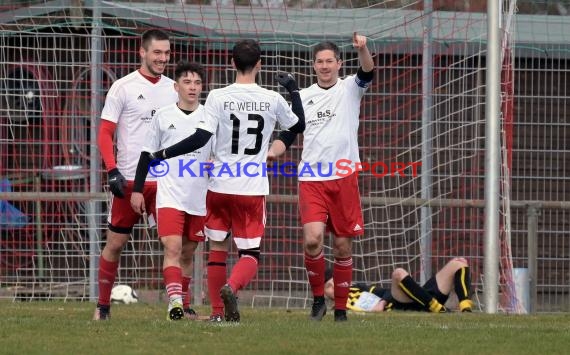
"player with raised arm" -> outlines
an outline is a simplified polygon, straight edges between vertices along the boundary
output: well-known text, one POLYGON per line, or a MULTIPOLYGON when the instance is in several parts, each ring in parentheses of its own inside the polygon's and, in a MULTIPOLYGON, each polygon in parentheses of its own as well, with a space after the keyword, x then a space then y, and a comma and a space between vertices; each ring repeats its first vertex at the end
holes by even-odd
MULTIPOLYGON (((114 82, 107 94, 104 107, 101 114, 101 120, 98 138, 98 146, 108 173, 108 182, 113 195, 108 218, 108 229, 106 233, 106 243, 102 251, 99 261, 98 281, 99 293, 98 301, 93 320, 110 320, 110 295, 117 273, 121 253, 128 240, 134 226, 141 217, 130 207, 130 198, 138 159, 149 128, 156 112, 159 108, 177 102, 177 96, 172 80, 162 75, 170 58, 170 43, 168 35, 160 30, 148 30, 142 34, 139 55, 141 59, 141 65, 139 69, 114 82), (113 138, 116 134, 116 159, 115 161, 113 138)), ((153 220, 156 189, 156 181, 151 176, 143 188, 146 204, 146 209, 149 214, 149 221, 153 220)))
MULTIPOLYGON (((209 161, 211 149, 211 141, 204 146, 180 159, 167 159, 166 163, 170 168, 167 174, 157 179, 156 209, 158 234, 164 248, 163 271, 163 279, 169 299, 167 319, 178 320, 185 317, 196 320, 197 314, 190 306, 189 286, 192 274, 194 253, 199 243, 205 241, 203 229, 206 212, 206 194, 208 183, 208 176, 200 172, 200 164, 209 161), (190 170, 186 172, 180 169, 181 165, 190 170)), ((141 214, 146 213, 143 189, 150 162, 145 152, 158 150, 177 143, 194 132, 204 114, 204 107, 199 103, 206 72, 200 64, 180 61, 175 68, 174 87, 178 94, 178 103, 169 105, 158 110, 156 114, 139 158, 131 201, 131 206, 135 212, 141 214)))
MULTIPOLYGON (((277 122, 284 129, 296 134, 304 130, 304 115, 296 83, 289 75, 278 75, 277 80, 291 92, 292 108, 278 92, 259 87, 254 79, 261 68, 261 48, 255 40, 245 39, 237 42, 232 49, 232 64, 237 71, 235 83, 224 88, 212 90, 206 99, 204 120, 193 135, 175 145, 151 154, 153 158, 165 159, 190 152, 201 147, 214 135, 216 139, 213 145, 213 167, 211 171, 206 203, 207 207, 205 230, 210 249, 208 264, 208 284, 213 320, 221 319, 222 309, 226 321, 240 322, 240 317, 236 296, 256 275, 260 254, 260 246, 265 227, 265 197, 269 192, 269 182, 263 168, 267 158, 270 138, 277 122), (232 270, 230 276, 226 280, 226 262, 229 246, 228 235, 230 231, 238 250, 239 259, 232 270)), ((278 142, 286 146, 288 142, 278 142)))
MULTIPOLYGON (((356 283, 351 285, 347 302, 347 308, 358 312, 380 312, 392 310, 402 310, 423 311, 435 313, 447 313, 445 305, 452 290, 457 295, 459 303, 458 307, 461 312, 472 312, 474 305, 471 299, 471 279, 468 261, 463 258, 453 258, 422 286, 418 285, 408 272, 402 268, 396 268, 392 274, 392 283, 389 289, 383 288, 379 285, 371 285, 363 283, 356 283)), ((331 269, 327 269, 325 273, 325 295, 330 299, 334 299, 334 280, 331 269)))
POLYGON ((346 321, 346 302, 352 278, 352 239, 364 234, 364 229, 357 175, 353 173, 347 176, 346 171, 339 170, 336 163, 341 160, 350 161, 351 171, 355 172, 359 161, 358 134, 360 107, 361 100, 373 78, 374 62, 367 46, 367 38, 354 32, 352 46, 357 50, 360 63, 360 67, 355 75, 350 75, 343 79, 339 78, 339 72, 342 65, 339 48, 333 42, 321 42, 313 50, 314 68, 317 78, 316 83, 300 91, 306 118, 306 127, 303 137, 303 149, 299 172, 299 207, 304 238, 304 258, 308 277, 314 298, 310 318, 319 322, 326 313, 324 294, 324 282, 325 262, 323 250, 325 227, 334 234, 333 248, 334 264, 333 268, 335 285, 335 321, 346 321), (331 175, 323 176, 304 172, 315 172, 323 169, 318 166, 330 166, 331 175))

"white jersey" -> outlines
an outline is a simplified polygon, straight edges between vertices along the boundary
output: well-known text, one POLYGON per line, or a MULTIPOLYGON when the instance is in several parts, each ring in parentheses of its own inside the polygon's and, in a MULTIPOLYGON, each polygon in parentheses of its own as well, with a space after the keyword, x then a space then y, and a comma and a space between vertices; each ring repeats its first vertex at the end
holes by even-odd
POLYGON ((368 291, 364 291, 360 293, 355 298, 350 295, 347 301, 347 308, 354 311, 369 312, 374 311, 375 307, 381 302, 382 298, 368 291))
MULTIPOLYGON (((118 169, 127 180, 134 180, 136 173, 136 167, 140 156, 141 150, 151 123, 157 110, 162 107, 177 102, 178 96, 174 88, 174 81, 163 75, 157 83, 153 84, 137 70, 114 82, 106 96, 105 105, 102 111, 101 117, 117 124, 116 134, 117 154, 116 160, 118 169)), ((147 180, 155 180, 150 174, 147 180)))
POLYGON ((316 84, 300 91, 301 98, 304 110, 306 127, 303 136, 303 143, 302 160, 299 166, 299 181, 318 181, 339 179, 347 174, 348 170, 338 169, 337 165, 340 160, 342 166, 349 167, 354 173, 355 163, 360 162, 358 147, 358 134, 360 107, 360 101, 367 88, 358 85, 356 76, 352 75, 338 81, 334 86, 328 89, 322 89, 316 84))
POLYGON ((212 148, 215 166, 211 174, 209 189, 215 192, 239 195, 269 195, 269 184, 265 167, 270 137, 278 121, 282 129, 288 129, 297 123, 298 119, 282 96, 276 92, 262 88, 256 84, 239 84, 235 83, 224 88, 212 90, 209 94, 205 103, 205 120, 199 127, 213 133, 216 138, 212 148))
MULTIPOLYGON (((206 216, 206 195, 208 184, 208 174, 200 170, 210 157, 212 138, 204 147, 182 156, 167 159, 160 169, 153 172, 157 177, 157 191, 156 208, 170 207, 193 215, 206 216), (162 172, 166 173, 163 177, 162 172)), ((171 104, 158 110, 152 123, 142 150, 152 152, 171 146, 194 133, 199 122, 203 117, 205 108, 201 104, 195 111, 188 115, 179 109, 176 104, 171 104)))

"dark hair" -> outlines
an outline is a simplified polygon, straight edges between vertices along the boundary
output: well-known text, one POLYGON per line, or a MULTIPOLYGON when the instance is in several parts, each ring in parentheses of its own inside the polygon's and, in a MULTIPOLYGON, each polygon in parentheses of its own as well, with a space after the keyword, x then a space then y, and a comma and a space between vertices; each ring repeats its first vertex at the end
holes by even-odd
POLYGON ((141 41, 141 46, 146 50, 147 50, 149 45, 152 40, 169 40, 169 37, 167 33, 159 29, 151 29, 146 31, 142 34, 141 41))
POLYGON ((333 51, 336 59, 340 61, 340 51, 338 47, 335 43, 329 41, 325 41, 318 44, 314 47, 313 52, 313 58, 315 61, 317 53, 324 50, 329 50, 333 51))
POLYGON ((332 278, 333 278, 333 269, 331 268, 327 268, 325 271, 325 283, 332 278))
POLYGON ((197 74, 204 83, 206 74, 204 69, 200 63, 194 62, 190 62, 182 60, 177 63, 175 70, 174 80, 177 81, 186 73, 188 72, 197 74))
POLYGON ((235 66, 237 70, 243 73, 251 71, 255 66, 261 57, 261 50, 260 46, 258 42, 251 39, 245 39, 237 42, 234 46, 232 50, 232 56, 235 66))

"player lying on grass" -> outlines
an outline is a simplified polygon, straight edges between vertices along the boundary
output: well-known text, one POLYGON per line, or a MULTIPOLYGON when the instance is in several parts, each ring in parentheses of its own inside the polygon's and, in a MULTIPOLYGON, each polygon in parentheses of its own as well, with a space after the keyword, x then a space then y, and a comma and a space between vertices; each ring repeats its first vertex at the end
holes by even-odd
MULTIPOLYGON (((354 311, 369 312, 380 312, 394 310, 401 310, 424 311, 438 313, 443 313, 447 312, 445 305, 451 291, 455 292, 459 301, 459 310, 463 312, 471 312, 474 306, 469 297, 471 290, 471 279, 467 260, 463 258, 455 258, 451 260, 422 286, 415 282, 407 271, 402 268, 397 268, 393 271, 391 289, 382 288, 378 285, 369 285, 362 283, 357 283, 350 286, 347 308, 354 311)), ((325 275, 325 295, 330 299, 334 299, 334 286, 331 269, 327 269, 325 275)))

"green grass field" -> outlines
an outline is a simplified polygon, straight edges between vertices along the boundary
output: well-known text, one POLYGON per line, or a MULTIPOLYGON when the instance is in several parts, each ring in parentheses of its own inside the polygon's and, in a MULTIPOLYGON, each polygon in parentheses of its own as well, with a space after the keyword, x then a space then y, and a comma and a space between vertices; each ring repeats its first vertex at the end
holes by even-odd
MULTIPOLYGON (((409 312, 396 312, 362 315, 350 314, 348 323, 335 324, 329 313, 322 322, 312 322, 307 319, 307 310, 257 309, 241 306, 242 322, 238 324, 225 323, 213 324, 201 321, 186 321, 172 322, 165 320, 166 312, 164 304, 113 305, 111 322, 91 322, 94 303, 35 302, 15 303, 5 301, 0 303, 0 354, 257 354, 342 354, 346 355, 387 354, 565 354, 570 352, 570 314, 527 316, 474 314, 433 314, 409 312)), ((208 315, 208 308, 198 308, 199 313, 208 315)))

